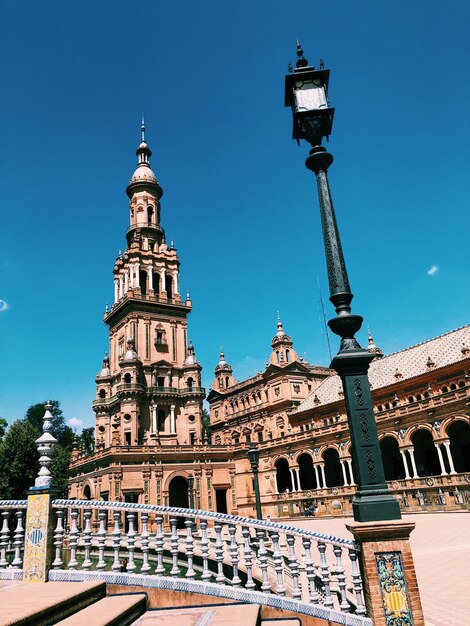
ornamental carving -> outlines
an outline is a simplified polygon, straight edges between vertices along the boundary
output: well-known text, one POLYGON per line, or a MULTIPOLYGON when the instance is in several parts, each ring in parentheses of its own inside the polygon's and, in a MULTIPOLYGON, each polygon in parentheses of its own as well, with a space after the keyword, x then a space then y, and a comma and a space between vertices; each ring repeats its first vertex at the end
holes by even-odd
POLYGON ((367 414, 367 412, 363 412, 359 414, 359 421, 363 442, 363 443, 368 444, 371 442, 371 438, 368 421, 367 414))
POLYGON ((357 378, 353 380, 353 386, 357 404, 360 406, 363 406, 365 401, 364 394, 361 383, 361 379, 357 378))
POLYGON ((379 553, 375 556, 381 595, 385 616, 385 621, 388 626, 413 626, 413 621, 409 601, 405 575, 401 553, 399 552, 386 552, 384 553, 379 553))

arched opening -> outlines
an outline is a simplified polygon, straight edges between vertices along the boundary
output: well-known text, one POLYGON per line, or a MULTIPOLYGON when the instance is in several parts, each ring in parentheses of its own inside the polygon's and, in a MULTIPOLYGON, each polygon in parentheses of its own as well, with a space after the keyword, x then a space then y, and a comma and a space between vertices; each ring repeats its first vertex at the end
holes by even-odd
POLYGON ((148 224, 152 224, 154 211, 152 206, 148 206, 147 209, 147 214, 148 224))
POLYGON ((393 437, 387 436, 380 441, 380 446, 385 475, 386 480, 391 481, 389 480, 404 479, 405 477, 405 471, 402 456, 400 452, 397 440, 393 437))
POLYGON ((450 448, 455 469, 458 473, 470 471, 470 426, 466 423, 460 420, 454 422, 448 429, 448 434, 450 441, 450 448))
POLYGON ((227 375, 225 378, 225 385, 227 389, 229 386, 229 378, 227 375))
POLYGON ((126 384, 130 384, 131 382, 131 374, 129 373, 125 373, 124 376, 124 383, 126 384))
POLYGON ((83 499, 86 500, 91 500, 91 490, 89 485, 88 484, 84 486, 83 493, 83 499))
POLYGON ((330 448, 323 453, 323 458, 325 465, 325 470, 326 486, 330 487, 343 486, 343 478, 340 460, 339 459, 339 454, 337 450, 330 448))
POLYGON ((317 487, 313 466, 313 460, 310 454, 304 453, 298 458, 300 481, 300 486, 301 490, 312 489, 317 487))
POLYGON ((286 362, 289 363, 290 361, 290 353, 289 349, 286 349, 285 353, 286 357, 286 362))
POLYGON ((164 432, 165 428, 165 422, 166 418, 165 411, 161 409, 159 409, 157 415, 157 428, 158 432, 164 432))
POLYGON ((147 281, 148 275, 147 277, 147 272, 143 271, 139 271, 139 279, 140 287, 142 295, 146 295, 147 293, 147 281))
MULTIPOLYGON (((169 488, 169 506, 181 508, 189 508, 188 483, 186 479, 180 476, 176 476, 170 481, 169 488)), ((184 523, 184 518, 178 518, 177 529, 185 528, 184 523)))
POLYGON ((194 387, 194 379, 191 377, 190 376, 187 380, 187 385, 190 390, 192 390, 194 387))
POLYGON ((277 363, 280 364, 280 352, 278 351, 276 351, 277 363))
POLYGON ((431 433, 427 430, 423 429, 418 429, 411 437, 414 448, 414 456, 418 474, 420 477, 427 476, 441 475, 441 470, 437 451, 434 444, 431 433))
POLYGON ((165 277, 165 285, 168 299, 172 299, 173 297, 173 279, 171 276, 167 275, 165 277))
POLYGON ((289 465, 287 460, 283 458, 277 460, 275 464, 276 472, 276 477, 277 487, 278 493, 284 493, 287 489, 292 492, 292 483, 291 474, 289 469, 289 465))
POLYGON ((153 284, 154 294, 158 296, 160 293, 160 275, 157 271, 152 273, 153 284))
POLYGON ((99 397, 101 398, 105 398, 106 397, 106 393, 105 389, 100 389, 99 393, 99 397))

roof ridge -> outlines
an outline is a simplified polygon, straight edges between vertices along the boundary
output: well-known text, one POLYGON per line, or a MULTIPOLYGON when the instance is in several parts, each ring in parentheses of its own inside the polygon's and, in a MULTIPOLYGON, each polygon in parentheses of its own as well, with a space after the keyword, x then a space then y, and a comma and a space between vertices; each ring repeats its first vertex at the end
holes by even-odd
POLYGON ((441 338, 445 336, 456 332, 466 328, 470 327, 470 324, 466 324, 462 326, 447 332, 443 333, 432 338, 412 345, 402 349, 385 355, 380 359, 382 362, 386 359, 399 353, 405 352, 407 351, 431 342, 441 338))

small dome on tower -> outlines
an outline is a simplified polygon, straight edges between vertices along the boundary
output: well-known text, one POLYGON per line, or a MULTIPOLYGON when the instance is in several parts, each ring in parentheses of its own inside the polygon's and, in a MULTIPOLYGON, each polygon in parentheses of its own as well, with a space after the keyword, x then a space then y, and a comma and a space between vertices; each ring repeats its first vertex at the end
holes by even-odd
POLYGON ((110 375, 109 363, 110 364, 108 353, 106 352, 103 360, 102 367, 102 368, 98 374, 98 377, 103 378, 109 377, 110 375))
POLYGON ((226 362, 223 350, 221 348, 219 361, 215 369, 215 374, 217 374, 221 372, 233 372, 233 370, 231 366, 226 362))
POLYGON ((134 338, 129 338, 127 341, 127 350, 122 360, 125 361, 140 361, 140 359, 135 349, 135 342, 134 338))
POLYGON ((375 344, 369 327, 368 329, 368 344, 367 351, 372 354, 374 354, 375 359, 376 358, 381 358, 385 355, 383 355, 383 351, 378 347, 375 344))
POLYGON ((152 169, 151 169, 149 160, 152 154, 152 152, 145 140, 145 125, 143 119, 141 128, 142 134, 142 140, 137 149, 136 153, 138 157, 138 165, 132 176, 126 191, 129 197, 132 197, 134 191, 142 185, 151 185, 155 194, 159 199, 162 196, 163 192, 155 175, 152 169))
POLYGON ((277 331, 275 335, 272 340, 272 347, 280 343, 288 343, 293 344, 291 337, 286 334, 283 328, 282 321, 281 321, 279 312, 278 311, 277 331))
POLYGON ((187 351, 187 355, 185 361, 185 365, 193 365, 197 364, 197 360, 195 356, 195 350, 191 340, 190 340, 187 351))

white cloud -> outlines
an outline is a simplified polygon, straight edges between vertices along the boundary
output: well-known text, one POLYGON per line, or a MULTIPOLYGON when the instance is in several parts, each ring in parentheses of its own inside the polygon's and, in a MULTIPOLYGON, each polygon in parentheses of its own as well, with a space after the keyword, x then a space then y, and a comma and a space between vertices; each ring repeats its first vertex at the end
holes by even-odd
POLYGON ((7 311, 9 309, 9 305, 6 300, 2 299, 0 299, 0 313, 7 311))
POLYGON ((77 427, 82 425, 82 420, 76 417, 73 417, 68 420, 68 425, 72 427, 77 427))
POLYGON ((439 268, 435 265, 432 265, 428 271, 427 272, 428 275, 431 276, 435 275, 438 271, 439 268))

